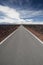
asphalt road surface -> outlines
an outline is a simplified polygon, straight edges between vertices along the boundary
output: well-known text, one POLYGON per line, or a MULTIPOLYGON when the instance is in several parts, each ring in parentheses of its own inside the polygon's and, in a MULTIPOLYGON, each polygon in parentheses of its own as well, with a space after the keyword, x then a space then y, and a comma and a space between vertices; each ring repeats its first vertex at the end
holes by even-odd
POLYGON ((26 30, 23 26, 20 26, 15 33, 16 34, 14 34, 9 38, 2 44, 0 46, 0 65, 43 65, 43 44, 42 44, 36 39, 34 38, 36 37, 34 37, 28 32, 26 30))

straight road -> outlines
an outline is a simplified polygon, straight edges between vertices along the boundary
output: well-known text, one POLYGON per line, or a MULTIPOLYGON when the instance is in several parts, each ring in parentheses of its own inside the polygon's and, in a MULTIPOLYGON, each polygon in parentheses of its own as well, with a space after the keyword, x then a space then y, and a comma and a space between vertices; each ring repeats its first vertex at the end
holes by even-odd
POLYGON ((14 34, 9 38, 7 40, 3 42, 4 43, 0 45, 0 65, 43 65, 43 44, 40 43, 42 42, 40 42, 28 32, 26 30, 23 26, 20 26, 17 30, 15 34, 14 34))

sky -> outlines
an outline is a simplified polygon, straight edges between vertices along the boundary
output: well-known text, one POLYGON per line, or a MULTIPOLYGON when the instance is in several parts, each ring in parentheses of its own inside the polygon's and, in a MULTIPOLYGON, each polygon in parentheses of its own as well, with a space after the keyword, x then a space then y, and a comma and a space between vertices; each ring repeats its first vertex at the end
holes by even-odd
POLYGON ((43 24, 43 0, 0 0, 0 24, 8 24, 6 23, 10 24, 8 23, 13 24, 43 24))

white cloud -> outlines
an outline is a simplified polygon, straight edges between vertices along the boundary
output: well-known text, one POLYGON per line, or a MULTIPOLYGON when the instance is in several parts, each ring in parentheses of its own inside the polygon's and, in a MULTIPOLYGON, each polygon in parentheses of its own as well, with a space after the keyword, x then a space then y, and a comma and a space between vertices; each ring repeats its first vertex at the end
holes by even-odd
POLYGON ((32 22, 32 24, 36 24, 37 25, 38 24, 43 25, 43 22, 38 21, 36 22, 32 22))
POLYGON ((32 25, 33 20, 31 19, 27 19, 25 20, 23 19, 18 20, 21 21, 21 24, 30 24, 31 23, 32 25))
POLYGON ((4 6, 1 6, 0 4, 0 11, 4 12, 6 15, 7 16, 11 18, 14 18, 19 19, 20 14, 14 9, 4 6))
POLYGON ((19 19, 13 19, 5 17, 4 19, 0 19, 1 23, 5 22, 4 23, 16 24, 21 24, 21 20, 20 22, 19 19))
POLYGON ((2 22, 6 23, 10 23, 14 24, 12 23, 17 24, 21 24, 20 18, 20 14, 14 9, 4 6, 1 6, 0 4, 0 11, 4 13, 6 16, 3 16, 3 19, 0 19, 1 24, 2 22))
POLYGON ((19 13, 14 9, 4 6, 1 6, 0 4, 0 11, 2 11, 6 16, 5 15, 3 19, 0 19, 0 22, 12 23, 13 25, 13 23, 16 24, 27 24, 28 22, 28 24, 33 22, 30 20, 28 20, 20 19, 20 13, 19 13))

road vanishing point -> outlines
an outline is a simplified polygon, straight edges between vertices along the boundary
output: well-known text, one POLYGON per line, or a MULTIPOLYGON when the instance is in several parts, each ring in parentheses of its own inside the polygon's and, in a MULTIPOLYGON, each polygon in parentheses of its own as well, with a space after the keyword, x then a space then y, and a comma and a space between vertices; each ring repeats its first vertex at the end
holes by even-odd
POLYGON ((0 65, 43 65, 43 43, 42 45, 40 41, 39 41, 33 36, 28 32, 27 31, 23 26, 20 26, 12 36, 11 36, 0 45, 0 65))

